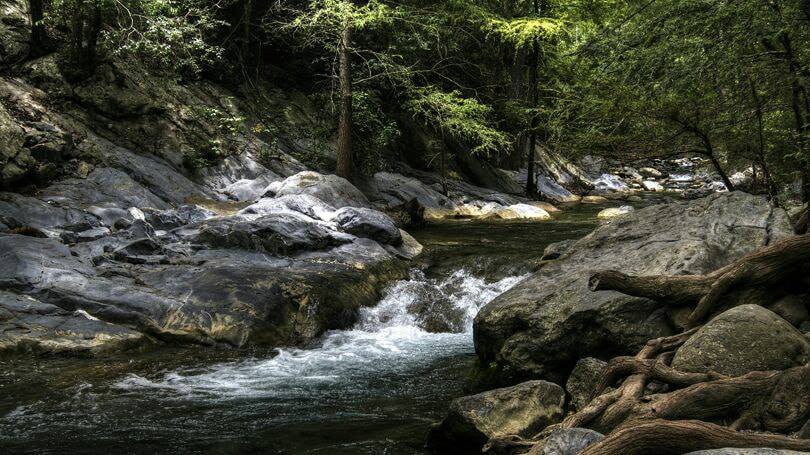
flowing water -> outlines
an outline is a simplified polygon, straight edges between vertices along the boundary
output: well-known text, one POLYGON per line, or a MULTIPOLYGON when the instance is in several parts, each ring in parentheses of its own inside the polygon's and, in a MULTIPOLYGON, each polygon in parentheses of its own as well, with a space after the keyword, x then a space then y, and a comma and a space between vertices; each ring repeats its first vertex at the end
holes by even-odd
POLYGON ((361 310, 359 321, 352 330, 329 332, 310 348, 252 352, 170 348, 151 353, 100 359, 43 359, 0 362, 0 453, 275 453, 420 454, 429 424, 441 417, 451 399, 461 395, 473 360, 472 321, 479 308, 520 281, 548 243, 584 235, 594 226, 592 209, 564 214, 551 222, 495 224, 460 222, 438 224, 414 233, 427 249, 422 269, 414 269, 409 279, 391 284, 377 306, 361 310))

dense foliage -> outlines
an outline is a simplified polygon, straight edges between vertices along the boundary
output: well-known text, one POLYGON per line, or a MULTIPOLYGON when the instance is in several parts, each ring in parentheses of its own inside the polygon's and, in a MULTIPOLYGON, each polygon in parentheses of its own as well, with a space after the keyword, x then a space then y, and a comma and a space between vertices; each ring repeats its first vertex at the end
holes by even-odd
POLYGON ((29 0, 35 31, 32 37, 36 53, 60 48, 78 78, 105 57, 136 58, 167 75, 185 79, 207 77, 258 85, 257 79, 314 94, 332 93, 333 134, 340 135, 338 160, 349 160, 359 172, 370 172, 385 166, 380 154, 400 138, 403 118, 423 125, 439 137, 462 145, 445 149, 475 154, 507 168, 525 166, 530 142, 571 155, 601 154, 624 160, 689 153, 706 155, 724 178, 733 170, 752 166, 760 182, 759 189, 781 199, 788 188, 810 200, 810 186, 799 187, 793 183, 810 181, 810 4, 805 0, 448 0, 442 1, 412 0, 278 0, 264 3, 251 0, 29 0))

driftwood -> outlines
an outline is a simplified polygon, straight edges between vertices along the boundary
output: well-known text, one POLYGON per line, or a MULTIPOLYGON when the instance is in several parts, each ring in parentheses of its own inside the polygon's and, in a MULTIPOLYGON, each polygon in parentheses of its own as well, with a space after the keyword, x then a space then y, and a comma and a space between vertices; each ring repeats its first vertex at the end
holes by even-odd
POLYGON ((610 290, 652 299, 665 306, 694 306, 688 320, 688 330, 676 335, 651 340, 634 356, 615 357, 607 365, 588 405, 530 439, 511 436, 491 441, 484 449, 496 454, 541 453, 545 438, 556 428, 588 427, 609 435, 606 439, 586 449, 585 455, 620 454, 679 454, 697 450, 728 447, 767 447, 810 451, 810 440, 790 439, 783 435, 798 430, 810 417, 810 364, 782 371, 753 372, 737 377, 727 377, 714 372, 698 373, 678 371, 669 365, 675 350, 689 339, 711 315, 724 308, 746 303, 770 303, 786 294, 807 292, 810 285, 810 234, 787 239, 745 256, 729 265, 707 275, 636 277, 613 271, 595 273, 588 282, 591 290, 610 290), (650 380, 666 384, 667 393, 646 393, 650 380))

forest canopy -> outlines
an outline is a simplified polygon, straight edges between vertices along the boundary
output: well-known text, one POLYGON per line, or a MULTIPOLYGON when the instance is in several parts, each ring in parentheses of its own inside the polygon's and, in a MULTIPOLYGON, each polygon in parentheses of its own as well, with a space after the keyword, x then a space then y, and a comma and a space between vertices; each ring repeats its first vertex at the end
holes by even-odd
POLYGON ((397 139, 403 118, 419 123, 459 145, 444 152, 473 154, 506 168, 532 167, 535 146, 561 151, 569 156, 600 155, 625 160, 690 153, 708 157, 730 190, 733 186, 728 177, 731 170, 752 167, 763 191, 777 200, 795 194, 810 201, 810 2, 803 0, 531 0, 361 1, 339 0, 215 0, 29 0, 33 55, 59 50, 65 70, 74 78, 85 77, 107 58, 137 59, 157 74, 183 79, 210 78, 243 88, 264 81, 313 93, 327 94, 338 150, 337 173, 350 178, 354 172, 372 172, 381 166, 380 152, 397 139))

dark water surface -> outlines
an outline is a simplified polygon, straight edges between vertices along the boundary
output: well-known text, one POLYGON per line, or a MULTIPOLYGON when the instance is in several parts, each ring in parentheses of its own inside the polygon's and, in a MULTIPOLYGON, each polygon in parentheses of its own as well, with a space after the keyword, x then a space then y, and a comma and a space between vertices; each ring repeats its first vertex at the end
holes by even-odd
POLYGON ((328 332, 317 345, 307 349, 233 351, 192 348, 166 348, 154 352, 99 359, 48 359, 0 361, 0 453, 141 453, 422 454, 424 437, 431 422, 441 418, 452 398, 461 395, 473 360, 472 319, 481 306, 521 280, 548 243, 583 236, 595 227, 595 207, 586 207, 564 213, 547 222, 490 224, 462 221, 433 225, 413 233, 426 247, 427 272, 414 270, 410 279, 393 284, 377 307, 364 309, 354 330, 328 332), (425 330, 425 318, 445 323, 453 333, 432 333, 425 330))

